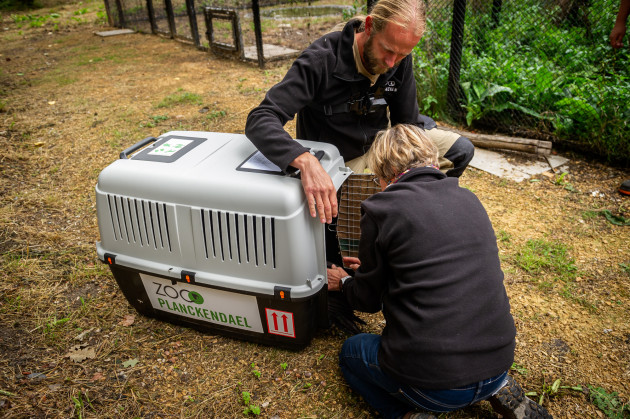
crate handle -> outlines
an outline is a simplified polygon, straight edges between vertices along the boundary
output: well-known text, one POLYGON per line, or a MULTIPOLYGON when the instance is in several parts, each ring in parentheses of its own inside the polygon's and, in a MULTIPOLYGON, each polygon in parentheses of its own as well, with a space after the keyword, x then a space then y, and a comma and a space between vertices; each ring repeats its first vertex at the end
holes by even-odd
POLYGON ((157 141, 158 139, 154 137, 147 137, 130 147, 126 149, 120 153, 120 159, 128 159, 128 156, 134 152, 153 142, 157 141))
MULTIPOLYGON (((286 173, 291 177, 297 178, 301 178, 300 170, 291 166, 289 166, 285 172, 286 173)), ((321 159, 324 157, 325 153, 323 150, 316 150, 318 151, 311 150, 313 155, 321 162, 321 159)))

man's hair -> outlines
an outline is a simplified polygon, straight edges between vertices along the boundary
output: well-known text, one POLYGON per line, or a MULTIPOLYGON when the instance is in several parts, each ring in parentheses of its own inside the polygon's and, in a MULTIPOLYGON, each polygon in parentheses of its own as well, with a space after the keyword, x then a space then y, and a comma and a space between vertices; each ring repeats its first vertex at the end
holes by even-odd
POLYGON ((388 129, 378 132, 367 156, 367 164, 376 176, 384 180, 390 180, 406 170, 411 168, 438 165, 438 150, 434 143, 421 129, 414 125, 400 124, 388 129))
MULTIPOLYGON (((393 23, 403 27, 415 29, 414 33, 419 36, 423 35, 425 28, 425 11, 424 0, 379 0, 369 14, 372 18, 374 34, 382 31, 388 23, 393 23)), ((364 29, 365 17, 358 17, 363 21, 360 31, 364 29)))

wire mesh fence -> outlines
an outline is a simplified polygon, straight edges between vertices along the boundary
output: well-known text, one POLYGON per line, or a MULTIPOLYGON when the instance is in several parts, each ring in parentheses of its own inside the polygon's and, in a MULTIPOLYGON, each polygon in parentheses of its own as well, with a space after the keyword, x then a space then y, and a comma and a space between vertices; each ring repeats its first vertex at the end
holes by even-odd
MULTIPOLYGON (((427 22, 425 35, 414 51, 419 104, 422 113, 455 126, 561 143, 627 164, 630 160, 630 48, 612 49, 608 40, 619 6, 619 0, 426 0, 427 22)), ((337 24, 356 14, 365 14, 376 0, 323 0, 301 3, 289 0, 104 0, 112 26, 131 28, 142 32, 161 34, 196 44, 199 48, 235 55, 242 59, 256 61, 262 66, 268 61, 293 57, 337 24), (207 8, 234 13, 229 16, 216 15, 208 16, 207 8)))
POLYGON ((468 127, 523 137, 550 140, 626 163, 630 160, 630 48, 614 50, 608 40, 619 6, 619 0, 458 0, 432 0, 427 9, 427 32, 415 51, 417 71, 416 76, 421 111, 437 119, 468 127))
POLYGON ((360 230, 361 211, 360 206, 363 201, 382 189, 372 180, 375 178, 374 174, 355 173, 348 177, 341 188, 336 229, 340 250, 343 257, 358 257, 358 251, 361 231, 360 230))
POLYGON ((235 55, 244 60, 257 61, 263 66, 265 62, 294 57, 316 39, 361 8, 353 7, 353 0, 322 1, 303 3, 297 3, 293 0, 256 0, 252 1, 232 0, 104 0, 111 26, 130 28, 141 32, 158 34, 193 43, 202 49, 209 49, 220 54, 235 55), (239 40, 242 44, 242 50, 233 52, 239 40))

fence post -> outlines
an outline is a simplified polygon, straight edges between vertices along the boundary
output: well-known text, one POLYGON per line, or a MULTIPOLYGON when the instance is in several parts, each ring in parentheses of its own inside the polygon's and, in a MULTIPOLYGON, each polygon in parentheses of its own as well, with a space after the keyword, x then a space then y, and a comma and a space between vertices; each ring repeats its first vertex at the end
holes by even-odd
POLYGON ((186 4, 187 12, 189 19, 191 33, 194 44, 198 47, 201 46, 198 29, 194 0, 186 0, 186 4))
POLYGON ((118 11, 119 23, 120 27, 125 27, 125 18, 122 4, 121 0, 117 0, 115 1, 118 11))
POLYGON ((258 0, 252 0, 252 9, 254 24, 254 29, 255 33, 257 54, 258 60, 258 64, 261 69, 264 68, 264 64, 263 45, 261 29, 260 14, 259 4, 258 0))
POLYGON ((457 120, 461 118, 462 110, 459 101, 460 94, 459 91, 459 86, 464 30, 466 6, 466 0, 454 0, 452 26, 451 46, 450 53, 449 73, 447 89, 447 100, 452 116, 457 120))
POLYGON ((492 18, 492 28, 497 28, 500 24, 500 15, 502 7, 502 0, 493 0, 491 16, 492 18))
POLYGON ((157 25, 155 19, 155 15, 154 11, 153 2, 152 0, 146 0, 147 7, 147 11, 151 28, 152 35, 157 33, 157 25))
POLYGON ((165 9, 167 16, 171 38, 175 38, 176 34, 177 34, 175 21, 173 9, 172 2, 171 0, 164 0, 165 9))

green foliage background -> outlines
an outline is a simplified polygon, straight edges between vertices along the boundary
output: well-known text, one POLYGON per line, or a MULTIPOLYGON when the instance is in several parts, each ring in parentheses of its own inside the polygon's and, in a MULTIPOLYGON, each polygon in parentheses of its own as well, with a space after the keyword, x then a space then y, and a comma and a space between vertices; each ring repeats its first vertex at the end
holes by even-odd
MULTIPOLYGON (((614 50, 609 44, 608 37, 619 7, 617 1, 603 0, 589 0, 570 16, 552 2, 525 0, 503 2, 498 24, 492 19, 491 2, 480 8, 469 7, 466 12, 460 82, 460 101, 464 114, 463 122, 468 126, 493 128, 497 127, 504 131, 552 135, 555 140, 576 149, 597 154, 612 162, 630 164, 630 51, 627 45, 630 37, 626 36, 624 49, 614 50)), ((421 111, 441 120, 456 120, 447 107, 447 88, 449 69, 452 9, 439 8, 434 2, 428 13, 426 34, 414 51, 419 101, 421 111)))

